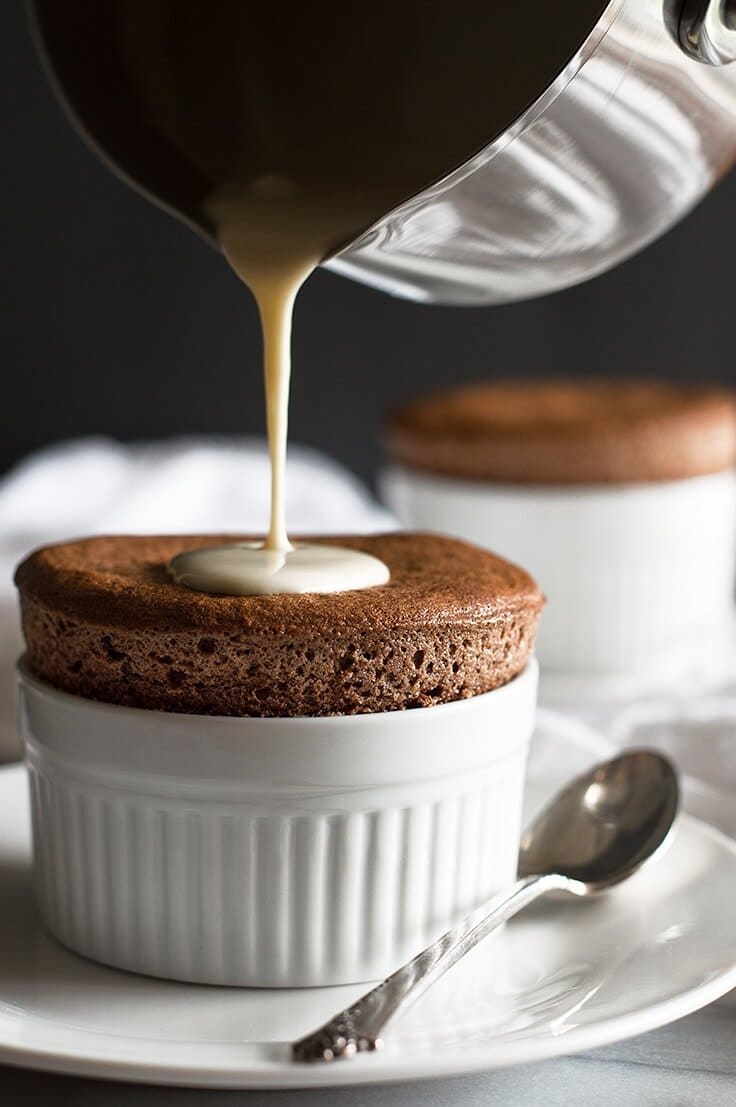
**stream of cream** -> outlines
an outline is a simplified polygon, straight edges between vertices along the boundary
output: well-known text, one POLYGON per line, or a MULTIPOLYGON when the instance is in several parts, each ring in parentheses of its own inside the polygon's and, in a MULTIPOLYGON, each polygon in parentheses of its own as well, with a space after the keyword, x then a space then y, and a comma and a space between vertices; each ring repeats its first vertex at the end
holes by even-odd
POLYGON ((201 591, 230 594, 330 592, 369 587, 388 582, 390 572, 382 561, 361 551, 338 547, 291 543, 287 533, 285 503, 285 476, 291 360, 291 334, 294 303, 299 290, 341 231, 351 229, 357 213, 340 207, 338 199, 320 194, 318 200, 295 197, 290 181, 271 175, 248 186, 233 184, 213 195, 207 208, 218 230, 221 247, 236 272, 250 288, 258 306, 262 329, 267 432, 271 467, 270 527, 264 543, 241 543, 186 551, 173 558, 168 569, 176 582, 201 591))

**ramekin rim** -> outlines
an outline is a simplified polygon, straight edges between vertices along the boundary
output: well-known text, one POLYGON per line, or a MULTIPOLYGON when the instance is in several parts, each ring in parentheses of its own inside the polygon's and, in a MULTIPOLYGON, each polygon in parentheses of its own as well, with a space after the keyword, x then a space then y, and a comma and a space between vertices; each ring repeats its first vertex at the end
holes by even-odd
POLYGON ((417 479, 426 483, 458 489, 490 491, 494 494, 536 497, 566 497, 572 499, 609 493, 621 494, 668 489, 684 486, 690 487, 695 483, 730 477, 732 483, 736 483, 736 466, 729 466, 711 472, 660 480, 644 480, 568 483, 547 483, 519 481, 504 481, 481 477, 477 478, 461 475, 426 470, 389 460, 382 468, 379 480, 385 481, 396 476, 417 479))

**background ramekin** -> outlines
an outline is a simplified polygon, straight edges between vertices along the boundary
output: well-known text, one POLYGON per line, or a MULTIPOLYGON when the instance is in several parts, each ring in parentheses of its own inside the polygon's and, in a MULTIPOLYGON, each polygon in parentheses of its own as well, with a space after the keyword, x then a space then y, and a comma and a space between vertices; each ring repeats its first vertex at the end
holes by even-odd
POLYGON ((47 928, 68 947, 102 962, 152 975, 205 983, 264 986, 322 985, 374 979, 386 974, 447 925, 515 878, 525 766, 535 707, 537 668, 533 660, 518 678, 495 691, 456 703, 408 711, 346 717, 275 719, 208 717, 130 709, 65 694, 35 679, 20 665, 21 719, 31 786, 37 900, 47 928))
POLYGON ((537 653, 545 680, 558 674, 619 675, 652 683, 675 679, 703 663, 703 653, 718 648, 732 622, 736 550, 736 475, 730 471, 683 480, 633 485, 551 487, 464 481, 392 467, 383 476, 384 497, 404 527, 442 532, 480 544, 526 567, 549 599, 539 629, 537 653))

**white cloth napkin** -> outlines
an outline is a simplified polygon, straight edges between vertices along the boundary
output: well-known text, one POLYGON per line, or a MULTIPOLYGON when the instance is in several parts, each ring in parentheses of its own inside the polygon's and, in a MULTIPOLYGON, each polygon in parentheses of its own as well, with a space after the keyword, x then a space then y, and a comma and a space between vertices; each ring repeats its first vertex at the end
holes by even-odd
POLYGON ((663 696, 631 702, 597 720, 598 729, 618 748, 655 748, 668 755, 682 773, 683 808, 736 839, 736 688, 727 686, 687 700, 681 695, 663 696))
MULTIPOLYGON (((14 664, 22 649, 12 573, 24 554, 42 544, 90 534, 219 532, 266 533, 269 507, 269 469, 265 442, 257 439, 176 439, 130 447, 97 437, 68 442, 36 453, 18 465, 0 484, 0 761, 18 753, 14 679, 14 664)), ((368 533, 395 528, 395 522, 347 470, 313 450, 293 446, 287 462, 287 520, 292 533, 368 533)))
POLYGON ((731 837, 736 838, 736 686, 725 684, 707 691, 697 689, 690 695, 681 689, 650 696, 641 696, 593 707, 588 700, 583 708, 570 701, 561 708, 539 710, 530 766, 532 776, 561 780, 563 768, 573 774, 622 750, 636 748, 656 749, 670 757, 680 772, 683 810, 713 825, 731 837))

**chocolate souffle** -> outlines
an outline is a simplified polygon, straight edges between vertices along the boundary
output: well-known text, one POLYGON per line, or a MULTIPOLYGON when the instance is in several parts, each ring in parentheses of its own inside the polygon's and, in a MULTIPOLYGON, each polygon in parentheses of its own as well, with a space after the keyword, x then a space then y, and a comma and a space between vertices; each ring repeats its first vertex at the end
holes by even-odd
POLYGON ((234 596, 209 595, 175 584, 165 570, 170 558, 182 550, 243 540, 234 536, 99 537, 45 547, 30 555, 17 570, 28 663, 34 675, 65 691, 109 703, 176 712, 238 716, 300 716, 370 713, 428 706, 480 695, 508 682, 523 669, 531 653, 543 598, 532 577, 515 565, 464 542, 430 535, 397 533, 378 536, 319 538, 319 542, 361 549, 383 560, 391 571, 391 582, 380 587, 331 594, 234 596))
POLYGON ((583 380, 571 382, 497 382, 461 387, 421 399, 397 413, 388 426, 386 438, 390 458, 409 469, 473 480, 544 485, 597 484, 668 481, 720 472, 736 465, 736 401, 727 391, 661 382, 583 380))

